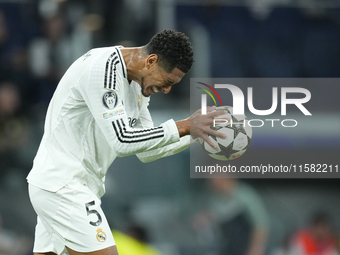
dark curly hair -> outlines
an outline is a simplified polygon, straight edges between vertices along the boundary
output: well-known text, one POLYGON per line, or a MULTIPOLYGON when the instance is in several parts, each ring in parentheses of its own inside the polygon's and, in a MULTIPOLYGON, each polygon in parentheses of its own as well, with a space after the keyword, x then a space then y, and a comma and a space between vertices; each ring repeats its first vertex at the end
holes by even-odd
POLYGON ((188 37, 184 33, 171 30, 165 30, 158 33, 152 37, 150 41, 146 46, 146 50, 147 54, 156 54, 158 57, 158 63, 166 72, 170 73, 176 67, 186 74, 189 71, 194 61, 192 48, 188 37))

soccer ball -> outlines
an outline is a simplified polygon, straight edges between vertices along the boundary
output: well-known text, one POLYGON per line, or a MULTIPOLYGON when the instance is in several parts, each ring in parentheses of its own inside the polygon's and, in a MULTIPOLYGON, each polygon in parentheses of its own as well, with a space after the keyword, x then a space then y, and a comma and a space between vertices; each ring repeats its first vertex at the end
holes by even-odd
POLYGON ((205 151, 213 158, 224 161, 231 160, 235 159, 243 155, 250 145, 252 137, 252 128, 248 124, 247 119, 245 115, 241 115, 233 116, 233 108, 230 106, 223 106, 215 108, 217 111, 224 110, 228 112, 227 114, 218 116, 217 119, 227 118, 232 120, 226 124, 225 121, 220 121, 216 120, 215 125, 210 128, 222 133, 226 134, 226 138, 222 138, 211 135, 209 135, 209 139, 215 144, 217 144, 217 148, 213 148, 200 137, 199 141, 205 151))

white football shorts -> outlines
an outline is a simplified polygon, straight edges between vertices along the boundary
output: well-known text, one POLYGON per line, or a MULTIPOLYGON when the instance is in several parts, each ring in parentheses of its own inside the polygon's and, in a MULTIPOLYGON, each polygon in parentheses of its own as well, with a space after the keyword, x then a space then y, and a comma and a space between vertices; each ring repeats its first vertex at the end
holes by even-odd
POLYGON ((104 214, 101 208, 101 201, 85 184, 77 183, 71 183, 56 192, 52 192, 41 189, 29 184, 29 195, 34 209, 38 215, 38 219, 36 228, 34 246, 33 251, 41 253, 48 252, 53 252, 57 254, 69 254, 65 246, 66 246, 78 252, 91 252, 107 248, 115 245, 111 230, 104 214))

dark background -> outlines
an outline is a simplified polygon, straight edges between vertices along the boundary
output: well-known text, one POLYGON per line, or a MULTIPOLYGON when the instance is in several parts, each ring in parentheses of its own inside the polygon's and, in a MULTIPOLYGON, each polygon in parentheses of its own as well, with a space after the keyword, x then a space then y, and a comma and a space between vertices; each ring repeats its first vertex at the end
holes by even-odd
MULTIPOLYGON (((185 32, 193 42, 195 57, 194 66, 181 83, 175 86, 169 95, 156 95, 151 98, 150 110, 156 125, 170 118, 177 120, 190 116, 190 78, 256 78, 260 77, 281 78, 339 78, 340 66, 340 1, 332 1, 210 1, 102 0, 91 1, 69 0, 34 0, 30 1, 0 1, 0 87, 9 87, 11 92, 0 92, 10 99, 0 111, 0 211, 3 227, 14 240, 25 236, 29 253, 36 222, 35 214, 28 200, 26 178, 30 169, 43 132, 44 118, 48 103, 62 74, 73 61, 91 48, 121 44, 125 46, 138 46, 146 44, 153 34, 162 29, 175 29, 185 32)), ((144 227, 149 234, 149 240, 164 254, 214 254, 214 240, 208 248, 200 242, 200 234, 192 228, 192 218, 202 207, 201 192, 208 190, 205 179, 190 179, 189 164, 190 154, 187 150, 177 155, 144 165, 134 156, 116 160, 109 170, 107 178, 107 192, 103 199, 103 208, 113 227, 123 231, 130 225, 138 224, 144 227)), ((339 230, 339 178, 325 179, 245 179, 239 180, 251 186, 262 200, 268 215, 268 232, 267 254, 275 254, 287 238, 298 229, 307 226, 311 216, 320 209, 331 215, 331 226, 336 234, 339 230)), ((275 163, 279 161, 310 163, 325 159, 339 164, 339 134, 335 129, 333 137, 329 135, 327 124, 316 122, 312 131, 295 134, 294 139, 283 137, 279 133, 255 135, 252 146, 235 164, 250 165, 269 161, 275 163)), ((330 92, 321 85, 311 88, 312 98, 306 109, 328 119, 339 120, 339 87, 334 86, 330 92)), ((266 98, 271 92, 263 88, 254 86, 254 92, 266 98)), ((254 101, 258 109, 267 109, 269 100, 254 101)), ((196 143, 195 149, 200 149, 196 143)))

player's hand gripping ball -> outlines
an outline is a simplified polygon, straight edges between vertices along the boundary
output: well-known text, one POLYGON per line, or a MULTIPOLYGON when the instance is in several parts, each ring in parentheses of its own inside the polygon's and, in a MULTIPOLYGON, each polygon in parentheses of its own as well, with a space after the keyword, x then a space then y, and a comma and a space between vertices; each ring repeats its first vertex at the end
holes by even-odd
POLYGON ((215 144, 217 145, 217 148, 213 148, 207 143, 202 139, 200 137, 199 141, 203 148, 208 154, 210 156, 218 160, 226 161, 235 159, 243 155, 250 145, 252 137, 252 128, 248 124, 247 119, 245 115, 241 115, 233 116, 233 108, 230 106, 223 106, 215 108, 217 111, 224 110, 228 112, 228 114, 218 116, 215 120, 215 124, 210 128, 222 133, 226 134, 227 137, 223 139, 209 134, 209 139, 215 144), (232 121, 227 122, 219 119, 227 118, 232 121))

